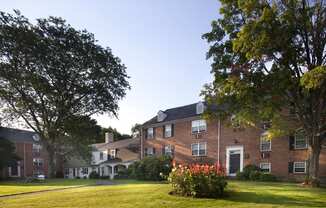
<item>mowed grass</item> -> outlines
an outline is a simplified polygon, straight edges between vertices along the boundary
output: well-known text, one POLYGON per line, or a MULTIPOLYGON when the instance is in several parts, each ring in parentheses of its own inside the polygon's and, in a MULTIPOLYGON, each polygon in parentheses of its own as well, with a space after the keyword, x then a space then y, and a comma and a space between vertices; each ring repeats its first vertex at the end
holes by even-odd
POLYGON ((71 180, 59 179, 48 179, 43 182, 24 183, 23 181, 8 181, 4 182, 0 181, 0 196, 4 195, 22 193, 40 191, 45 190, 49 190, 63 188, 79 186, 84 185, 88 185, 95 184, 95 180, 75 179, 71 180))
POLYGON ((148 183, 133 182, 130 184, 123 180, 124 184, 108 186, 91 186, 74 189, 24 195, 0 199, 0 208, 21 208, 19 207, 30 208, 76 207, 81 208, 92 207, 97 208, 101 207, 116 208, 136 208, 134 207, 145 208, 149 207, 158 208, 184 208, 195 207, 193 208, 221 207, 225 208, 230 207, 240 208, 249 207, 307 207, 326 207, 326 189, 314 189, 301 187, 295 184, 279 183, 260 183, 248 182, 230 181, 228 188, 228 197, 221 199, 198 199, 187 197, 180 197, 167 194, 171 189, 170 184, 148 183))

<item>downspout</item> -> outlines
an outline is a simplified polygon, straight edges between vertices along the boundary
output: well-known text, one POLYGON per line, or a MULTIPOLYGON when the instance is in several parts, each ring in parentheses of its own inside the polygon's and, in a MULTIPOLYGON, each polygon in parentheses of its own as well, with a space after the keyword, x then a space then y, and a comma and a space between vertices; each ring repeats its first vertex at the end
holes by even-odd
POLYGON ((219 118, 218 120, 218 133, 217 137, 218 141, 216 142, 218 142, 217 157, 217 162, 219 166, 220 164, 220 143, 221 129, 221 122, 219 118))
POLYGON ((140 130, 140 144, 141 142, 140 146, 141 144, 140 158, 141 159, 143 159, 143 127, 141 127, 140 130))
POLYGON ((26 167, 27 169, 26 164, 26 143, 24 143, 24 177, 26 177, 26 167))

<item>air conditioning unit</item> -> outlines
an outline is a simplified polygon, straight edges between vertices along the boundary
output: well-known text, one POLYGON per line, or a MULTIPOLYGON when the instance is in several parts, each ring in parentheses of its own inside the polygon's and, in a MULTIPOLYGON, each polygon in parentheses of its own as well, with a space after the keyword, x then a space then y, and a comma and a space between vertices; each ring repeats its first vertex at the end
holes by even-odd
POLYGON ((200 133, 196 133, 198 134, 195 134, 196 139, 202 139, 203 137, 204 136, 200 133))
POLYGON ((262 159, 266 159, 270 157, 270 153, 268 152, 263 152, 262 154, 261 152, 261 157, 262 159))

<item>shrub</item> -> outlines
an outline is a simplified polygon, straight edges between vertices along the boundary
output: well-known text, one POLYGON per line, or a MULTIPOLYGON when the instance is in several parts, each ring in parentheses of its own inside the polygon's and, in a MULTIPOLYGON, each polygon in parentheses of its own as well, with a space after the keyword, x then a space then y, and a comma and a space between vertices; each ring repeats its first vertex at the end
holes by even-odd
POLYGON ((273 174, 265 173, 261 172, 260 168, 254 165, 246 165, 241 173, 239 170, 236 175, 236 178, 240 180, 244 180, 261 181, 275 181, 277 180, 276 176, 272 175, 273 174))
POLYGON ((259 168, 257 166, 253 165, 248 165, 244 167, 242 172, 238 171, 236 177, 241 180, 250 180, 250 174, 255 171, 259 171, 259 168))
POLYGON ((99 179, 100 178, 99 174, 95 171, 93 171, 89 174, 89 178, 92 179, 99 179))
POLYGON ((142 180, 152 180, 156 181, 165 180, 170 172, 172 168, 171 164, 172 160, 171 157, 165 156, 161 156, 163 157, 146 157, 140 161, 135 162, 134 164, 130 165, 127 171, 128 174, 130 178, 132 178, 142 180))
POLYGON ((259 180, 261 181, 272 182, 277 181, 277 180, 276 176, 272 175, 273 174, 269 174, 265 173, 267 174, 261 174, 259 180))
POLYGON ((170 184, 171 184, 173 189, 173 193, 184 196, 190 196, 202 198, 202 197, 211 198, 216 198, 220 197, 224 195, 224 191, 227 185, 225 174, 224 170, 218 166, 214 166, 194 164, 196 165, 184 166, 181 165, 176 168, 174 168, 170 174, 168 179, 170 184))
POLYGON ((249 175, 249 179, 253 181, 258 181, 260 178, 262 174, 261 172, 257 170, 254 170, 250 172, 249 175))

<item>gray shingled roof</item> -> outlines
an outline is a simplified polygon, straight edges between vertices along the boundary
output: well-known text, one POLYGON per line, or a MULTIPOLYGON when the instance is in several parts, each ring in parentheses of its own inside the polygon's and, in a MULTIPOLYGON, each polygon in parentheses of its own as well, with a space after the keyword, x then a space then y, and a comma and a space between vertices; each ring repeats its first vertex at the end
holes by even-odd
POLYGON ((0 138, 6 139, 13 142, 22 142, 33 143, 33 136, 38 134, 35 134, 37 133, 31 131, 18 129, 8 128, 4 127, 0 127, 0 138))
MULTIPOLYGON (((197 116, 199 114, 196 114, 196 107, 197 103, 193 103, 193 104, 183 106, 169 109, 162 111, 168 116, 161 122, 164 122, 181 119, 191 117, 197 116)), ((144 125, 154 124, 157 123, 162 123, 157 121, 157 116, 156 116, 151 119, 143 124, 144 125)))

